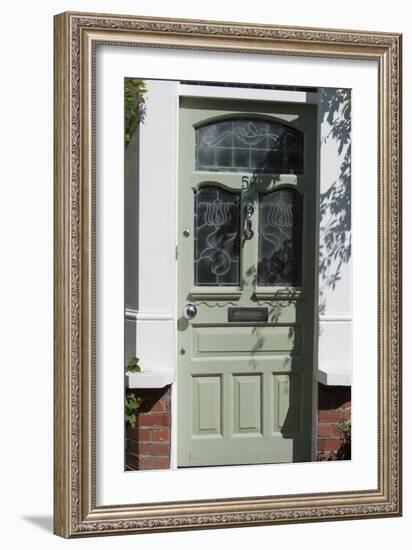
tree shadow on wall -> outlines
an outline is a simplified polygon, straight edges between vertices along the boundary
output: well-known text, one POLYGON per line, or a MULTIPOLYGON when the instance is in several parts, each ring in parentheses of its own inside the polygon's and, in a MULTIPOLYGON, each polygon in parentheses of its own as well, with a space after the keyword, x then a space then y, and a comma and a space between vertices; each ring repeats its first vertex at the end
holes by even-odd
MULTIPOLYGON (((325 312, 328 289, 333 291, 341 279, 344 265, 348 263, 351 257, 351 89, 321 88, 320 93, 320 120, 322 132, 321 143, 324 148, 326 157, 322 161, 325 172, 331 171, 333 180, 325 182, 324 191, 321 190, 319 200, 320 225, 319 270, 319 287, 320 292, 319 309, 320 314, 325 312), (328 159, 328 145, 334 142, 337 147, 333 150, 331 159, 328 159), (340 163, 337 169, 332 163, 340 163)), ((271 169, 272 156, 268 154, 264 160, 255 167, 252 179, 254 188, 260 192, 265 192, 279 178, 271 169)), ((250 202, 257 209, 256 196, 250 195, 247 189, 244 194, 244 202, 250 202)))
POLYGON ((321 138, 324 144, 331 139, 336 142, 340 162, 339 175, 330 185, 326 191, 320 194, 320 244, 319 255, 320 293, 319 314, 325 312, 326 302, 325 292, 328 288, 334 290, 337 283, 341 278, 343 266, 348 263, 351 256, 351 94, 349 89, 321 89, 320 118, 323 125, 329 124, 329 129, 321 138))

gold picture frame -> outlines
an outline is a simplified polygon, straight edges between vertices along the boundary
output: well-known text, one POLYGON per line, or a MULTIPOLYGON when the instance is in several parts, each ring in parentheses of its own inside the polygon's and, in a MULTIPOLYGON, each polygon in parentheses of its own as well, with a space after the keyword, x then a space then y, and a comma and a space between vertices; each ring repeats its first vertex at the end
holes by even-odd
POLYGON ((401 69, 401 34, 392 33, 285 27, 253 24, 167 19, 131 16, 81 13, 64 13, 55 16, 54 42, 55 54, 55 152, 54 185, 55 230, 54 421, 54 533, 64 537, 169 531, 375 517, 399 516, 401 512, 401 69), (322 58, 374 60, 378 63, 378 320, 378 486, 377 490, 264 497, 161 502, 147 504, 96 506, 95 447, 95 245, 94 195, 95 191, 94 106, 95 47, 102 44, 127 47, 146 46, 164 48, 296 56, 322 58))

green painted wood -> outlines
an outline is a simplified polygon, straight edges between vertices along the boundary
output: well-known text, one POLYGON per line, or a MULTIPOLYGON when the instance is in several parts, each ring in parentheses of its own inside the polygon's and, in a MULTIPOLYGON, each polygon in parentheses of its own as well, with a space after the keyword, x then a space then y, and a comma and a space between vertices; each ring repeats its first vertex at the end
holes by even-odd
POLYGON ((260 354, 264 352, 279 352, 288 351, 298 354, 300 349, 299 327, 289 326, 233 326, 228 323, 227 326, 209 327, 193 327, 194 340, 193 347, 193 353, 205 353, 220 354, 246 352, 249 354, 260 354))
POLYGON ((316 244, 316 171, 317 115, 315 106, 263 102, 191 99, 183 99, 180 106, 178 217, 178 393, 178 467, 307 461, 311 459, 314 334, 314 299, 316 244), (251 177, 251 173, 196 172, 194 168, 195 150, 194 128, 208 119, 239 114, 250 114, 288 122, 305 133, 305 169, 303 175, 262 176, 255 188, 242 193, 242 176, 251 177), (194 283, 194 192, 207 183, 240 193, 243 228, 243 207, 246 202, 254 203, 253 227, 255 238, 241 241, 241 275, 239 287, 196 287, 194 283), (303 284, 300 288, 258 287, 256 283, 258 244, 258 195, 283 186, 294 187, 303 194, 303 284), (228 306, 268 307, 268 323, 228 323, 228 306), (189 321, 184 318, 184 305, 193 302, 198 310, 196 317, 189 321), (183 230, 189 231, 189 237, 184 237, 183 230))
POLYGON ((261 433, 262 403, 262 375, 245 374, 239 375, 235 374, 233 377, 234 386, 233 405, 233 411, 234 423, 233 421, 234 434, 257 433, 261 433))
POLYGON ((294 374, 276 374, 273 376, 274 388, 274 396, 275 402, 277 401, 278 407, 274 409, 274 431, 278 431, 282 430, 289 433, 298 432, 301 428, 301 403, 302 399, 301 392, 301 375, 294 374), (293 398, 295 406, 290 408, 290 403, 293 398))
POLYGON ((221 434, 221 376, 192 376, 193 388, 193 433, 197 435, 221 434))

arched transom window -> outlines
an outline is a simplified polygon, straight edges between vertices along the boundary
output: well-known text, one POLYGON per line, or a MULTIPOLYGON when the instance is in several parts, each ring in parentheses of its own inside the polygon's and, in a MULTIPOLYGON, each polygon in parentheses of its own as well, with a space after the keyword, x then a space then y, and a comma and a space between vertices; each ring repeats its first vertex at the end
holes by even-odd
POLYGON ((195 166, 196 170, 221 171, 268 173, 290 173, 301 174, 303 170, 303 134, 295 129, 278 122, 264 119, 239 117, 212 122, 196 128, 196 157, 195 166))

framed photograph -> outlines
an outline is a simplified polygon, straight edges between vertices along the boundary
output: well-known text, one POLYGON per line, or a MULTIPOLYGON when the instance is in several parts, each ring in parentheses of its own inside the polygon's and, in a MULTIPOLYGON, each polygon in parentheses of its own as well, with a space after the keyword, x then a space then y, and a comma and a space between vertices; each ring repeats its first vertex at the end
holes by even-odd
POLYGON ((64 537, 258 525, 401 515, 401 40, 400 34, 65 12, 55 17, 55 335, 54 406, 55 482, 54 532, 64 537))

